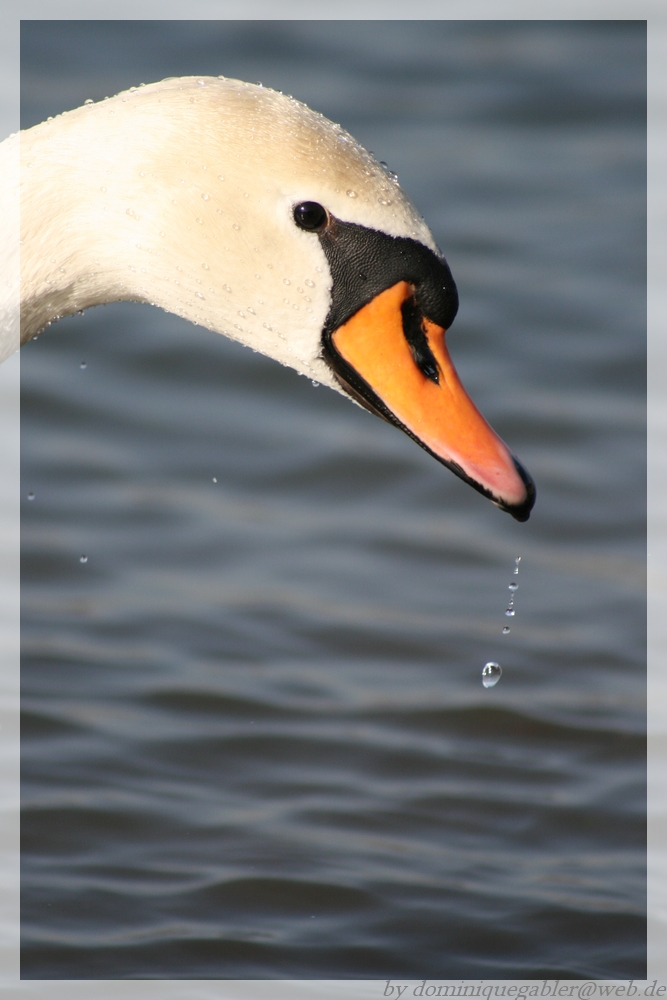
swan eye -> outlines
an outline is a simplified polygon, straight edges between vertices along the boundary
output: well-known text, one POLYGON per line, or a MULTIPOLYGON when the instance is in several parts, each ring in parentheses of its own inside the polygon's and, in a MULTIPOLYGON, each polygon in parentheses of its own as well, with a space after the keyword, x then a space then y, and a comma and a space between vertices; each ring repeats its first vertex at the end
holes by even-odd
POLYGON ((314 202, 305 202, 296 206, 293 213, 296 225, 307 231, 314 232, 319 232, 326 228, 329 221, 329 217, 328 213, 324 207, 318 203, 314 202))

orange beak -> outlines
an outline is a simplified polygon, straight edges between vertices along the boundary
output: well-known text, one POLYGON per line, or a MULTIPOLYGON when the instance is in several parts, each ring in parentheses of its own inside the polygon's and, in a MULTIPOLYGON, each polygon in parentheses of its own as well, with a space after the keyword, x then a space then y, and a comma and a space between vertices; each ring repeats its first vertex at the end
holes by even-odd
POLYGON ((527 520, 534 501, 534 487, 529 476, 479 412, 463 387, 447 352, 444 329, 422 317, 419 335, 427 353, 430 348, 429 375, 419 365, 404 328, 404 304, 413 299, 414 289, 407 281, 400 281, 379 294, 333 333, 331 339, 335 351, 370 389, 369 402, 379 401, 381 415, 389 416, 423 447, 469 483, 519 520, 527 520))

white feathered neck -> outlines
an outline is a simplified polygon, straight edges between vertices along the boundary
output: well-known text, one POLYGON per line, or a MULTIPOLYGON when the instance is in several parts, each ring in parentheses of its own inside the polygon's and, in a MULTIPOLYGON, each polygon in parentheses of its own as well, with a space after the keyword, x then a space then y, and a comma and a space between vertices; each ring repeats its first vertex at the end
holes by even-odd
MULTIPOLYGON (((429 230, 391 175, 343 130, 298 101, 268 89, 234 80, 192 77, 162 81, 58 116, 21 134, 21 339, 23 343, 54 319, 103 302, 125 300, 149 302, 248 345, 335 388, 331 373, 319 357, 321 330, 330 305, 331 276, 317 237, 296 228, 291 214, 295 203, 317 200, 339 218, 399 236, 411 236, 434 249, 429 230)), ((18 137, 1 144, 3 159, 9 164, 18 137)))

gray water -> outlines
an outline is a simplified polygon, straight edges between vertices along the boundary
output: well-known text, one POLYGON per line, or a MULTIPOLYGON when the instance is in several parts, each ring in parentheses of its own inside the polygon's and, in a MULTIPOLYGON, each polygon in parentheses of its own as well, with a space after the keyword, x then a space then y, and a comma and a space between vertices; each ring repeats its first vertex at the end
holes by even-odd
POLYGON ((115 304, 60 322, 23 350, 23 977, 33 978, 643 977, 645 973, 644 379, 645 39, 643 22, 32 22, 22 27, 22 127, 129 86, 183 73, 237 76, 292 93, 345 127, 392 168, 427 219, 458 283, 462 306, 447 341, 471 397, 534 475, 539 496, 531 521, 519 526, 393 429, 335 394, 250 351, 149 307, 115 304), (485 691, 480 670, 489 659, 502 663, 502 681, 485 691), (513 619, 504 616, 517 555, 523 556, 513 619))

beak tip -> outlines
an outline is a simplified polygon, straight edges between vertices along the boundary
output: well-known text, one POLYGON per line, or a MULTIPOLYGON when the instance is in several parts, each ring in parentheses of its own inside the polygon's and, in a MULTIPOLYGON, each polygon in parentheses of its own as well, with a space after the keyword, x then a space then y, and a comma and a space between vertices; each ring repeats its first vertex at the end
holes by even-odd
POLYGON ((534 482, 531 476, 514 455, 512 455, 512 459, 517 472, 525 486, 526 494, 524 500, 517 504, 512 505, 502 504, 500 505, 503 510, 511 514, 514 519, 522 523, 528 520, 536 499, 536 490, 534 482))

